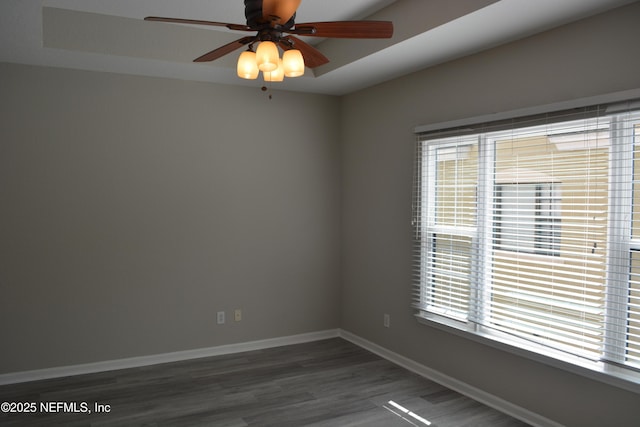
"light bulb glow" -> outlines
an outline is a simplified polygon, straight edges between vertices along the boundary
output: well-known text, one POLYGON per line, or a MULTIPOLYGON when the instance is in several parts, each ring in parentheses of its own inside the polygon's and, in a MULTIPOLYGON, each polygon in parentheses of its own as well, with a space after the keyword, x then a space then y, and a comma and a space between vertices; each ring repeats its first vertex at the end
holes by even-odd
POLYGON ((264 80, 267 82, 281 82, 283 81, 285 76, 281 58, 277 61, 279 62, 279 66, 274 70, 270 72, 263 72, 264 80))
POLYGON ((264 72, 270 72, 274 70, 278 67, 279 53, 276 44, 270 41, 264 41, 259 44, 256 53, 256 59, 257 65, 260 70, 264 72))
POLYGON ((283 63, 284 73, 286 77, 295 77, 302 76, 305 71, 305 66, 303 57, 300 51, 296 49, 292 49, 284 52, 282 60, 283 63))
POLYGON ((240 56, 238 60, 237 67, 237 74, 240 78, 253 80, 257 78, 259 74, 259 70, 257 66, 256 60, 256 56, 255 52, 251 51, 244 51, 240 56))

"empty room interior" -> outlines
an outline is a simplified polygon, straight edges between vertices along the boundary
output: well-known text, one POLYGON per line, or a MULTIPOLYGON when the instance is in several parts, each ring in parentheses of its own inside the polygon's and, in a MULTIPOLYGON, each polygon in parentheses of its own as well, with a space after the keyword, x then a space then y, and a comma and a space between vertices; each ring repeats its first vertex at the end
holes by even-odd
MULTIPOLYGON (((640 166, 636 180, 634 166, 640 158, 640 2, 627 0, 166 1, 3 0, 0 5, 0 425, 432 425, 638 426, 640 422, 640 166), (341 361, 334 353, 343 350, 346 364, 364 361, 351 372, 341 366, 354 385, 369 376, 377 385, 368 386, 353 407, 335 403, 336 419, 297 416, 322 391, 331 397, 329 374, 314 379, 294 393, 309 399, 273 413, 276 420, 269 424, 255 406, 217 423, 215 392, 223 382, 211 380, 211 406, 198 402, 189 416, 171 421, 171 411, 185 411, 188 399, 164 400, 160 418, 113 419, 126 404, 97 393, 85 397, 63 393, 66 382, 131 368, 133 374, 195 362, 200 373, 209 359, 219 371, 245 357, 245 353, 270 355, 302 376, 305 357, 318 370, 325 358, 328 370, 341 361), (240 55, 275 37, 282 54, 299 46, 307 68, 303 76, 266 81, 267 71, 256 79, 240 78, 236 67, 240 55), (394 400, 392 386, 375 393, 394 371, 453 391, 456 397, 438 405, 420 398, 434 391, 416 391, 416 397, 394 400), (471 412, 443 416, 444 407, 465 397, 509 418, 494 423, 471 412), (294 3, 295 27, 264 21, 266 7, 294 3), (359 23, 392 22, 393 34, 369 34, 359 23), (147 16, 213 21, 217 25, 148 21, 147 16), (357 415, 393 417, 395 424, 368 422, 357 415), (251 8, 259 10, 257 41, 251 8), (110 405, 106 414, 96 414, 93 405, 110 405), (215 58, 193 62, 209 51, 215 58), (362 28, 358 38, 345 32, 362 28)), ((245 399, 254 398, 251 380, 265 393, 267 382, 250 376, 250 363, 223 380, 235 383, 247 371, 245 399)))

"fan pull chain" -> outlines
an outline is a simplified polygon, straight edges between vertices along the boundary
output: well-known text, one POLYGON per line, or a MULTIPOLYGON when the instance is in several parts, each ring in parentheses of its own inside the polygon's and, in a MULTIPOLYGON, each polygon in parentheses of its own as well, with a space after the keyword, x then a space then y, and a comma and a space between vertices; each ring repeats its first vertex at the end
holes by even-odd
MULTIPOLYGON (((270 90, 270 86, 269 88, 266 86, 262 86, 261 89, 264 92, 266 92, 270 90)), ((268 95, 269 100, 273 99, 272 98, 272 94, 270 92, 268 95)))

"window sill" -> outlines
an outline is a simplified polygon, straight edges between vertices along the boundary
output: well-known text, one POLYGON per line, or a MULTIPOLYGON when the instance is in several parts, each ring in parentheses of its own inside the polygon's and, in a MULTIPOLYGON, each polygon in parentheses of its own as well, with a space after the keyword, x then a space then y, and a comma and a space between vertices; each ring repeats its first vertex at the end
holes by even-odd
POLYGON ((640 373, 600 362, 595 362, 538 345, 530 342, 505 335, 486 331, 474 332, 467 330, 467 323, 424 313, 416 313, 416 319, 420 323, 491 347, 560 369, 636 393, 640 393, 640 373))

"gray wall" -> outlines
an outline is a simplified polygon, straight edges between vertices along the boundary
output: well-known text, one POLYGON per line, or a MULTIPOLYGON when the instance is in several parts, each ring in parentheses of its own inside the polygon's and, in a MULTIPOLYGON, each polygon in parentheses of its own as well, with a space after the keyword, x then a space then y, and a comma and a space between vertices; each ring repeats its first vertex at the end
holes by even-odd
POLYGON ((340 187, 339 137, 339 100, 333 97, 276 92, 271 100, 258 89, 35 67, 0 64, 0 331, 0 373, 70 365, 199 348, 337 328, 339 319, 340 187), (243 308, 244 320, 217 327, 215 311, 243 308))
POLYGON ((410 308, 411 264, 411 195, 414 140, 412 129, 416 126, 640 88, 640 57, 637 53, 640 36, 640 3, 630 6, 485 52, 449 63, 346 96, 342 103, 343 219, 343 269, 342 328, 440 371, 561 423, 572 426, 637 426, 640 419, 640 396, 496 350, 417 323, 410 308), (391 328, 383 328, 383 313, 391 314, 391 328))
POLYGON ((340 98, 277 92, 271 101, 257 89, 0 64, 0 331, 2 338, 0 373, 170 352, 341 327, 428 366, 569 426, 637 425, 640 396, 499 351, 416 323, 409 306, 411 275, 410 206, 414 126, 556 102, 640 87, 639 26, 640 4, 634 5, 340 98), (243 308, 244 321, 215 326, 215 311, 243 308), (391 329, 382 327, 382 313, 391 313, 391 329), (282 111, 290 115, 286 132, 282 111))

